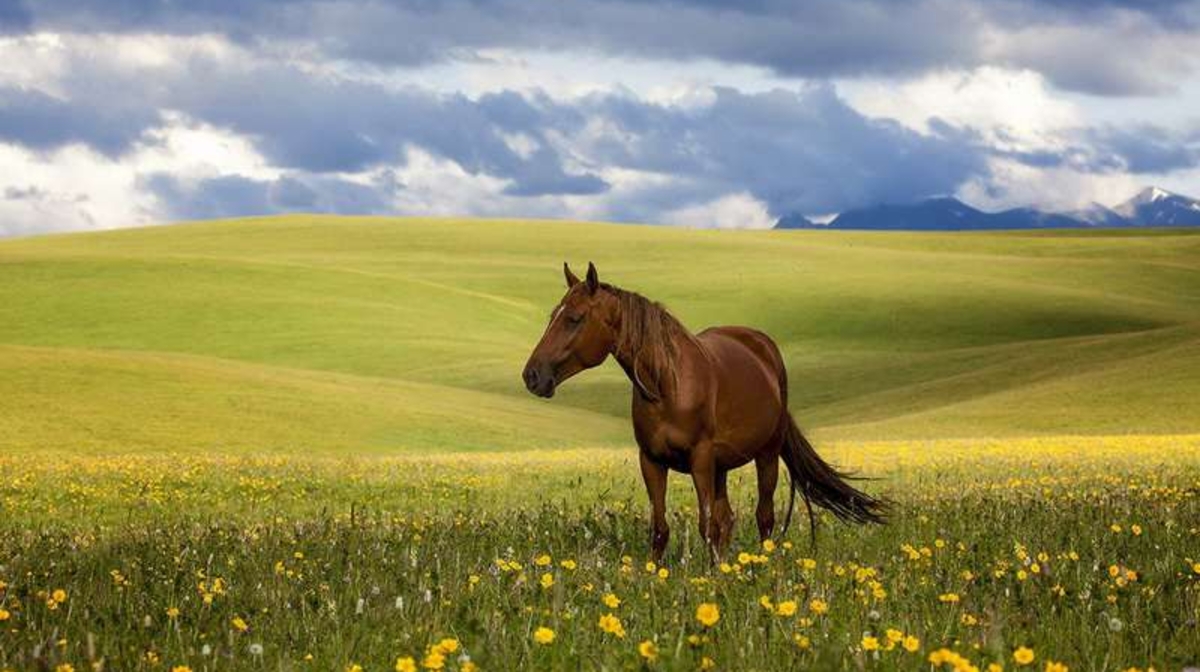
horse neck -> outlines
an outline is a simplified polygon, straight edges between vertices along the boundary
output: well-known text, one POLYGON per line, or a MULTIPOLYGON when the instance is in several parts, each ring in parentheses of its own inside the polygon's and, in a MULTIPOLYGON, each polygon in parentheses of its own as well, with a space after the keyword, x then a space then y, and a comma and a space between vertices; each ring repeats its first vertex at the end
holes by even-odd
POLYGON ((655 396, 647 388, 657 387, 659 400, 668 401, 674 397, 677 390, 677 380, 685 370, 690 359, 688 350, 696 346, 695 337, 680 323, 665 336, 671 339, 675 356, 674 361, 667 363, 654 361, 640 352, 623 349, 621 339, 617 339, 611 354, 625 372, 633 386, 645 396, 655 396))

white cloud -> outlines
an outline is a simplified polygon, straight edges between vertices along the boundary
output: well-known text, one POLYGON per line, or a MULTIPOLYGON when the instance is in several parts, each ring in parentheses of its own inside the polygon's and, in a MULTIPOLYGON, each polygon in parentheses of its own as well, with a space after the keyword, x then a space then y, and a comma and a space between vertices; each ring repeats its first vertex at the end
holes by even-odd
POLYGON ((987 142, 1003 149, 1027 151, 1062 147, 1061 132, 1084 125, 1085 117, 1083 110, 1054 91, 1040 74, 1027 70, 1012 70, 994 67, 983 67, 969 71, 945 71, 929 74, 907 81, 876 80, 840 83, 838 89, 856 109, 868 115, 894 119, 919 132, 929 132, 931 119, 940 119, 956 126, 969 128, 982 134, 987 142))
POLYGON ((755 229, 771 228, 775 222, 764 204, 746 192, 741 192, 720 197, 710 202, 669 211, 663 214, 663 222, 697 228, 755 229))
POLYGON ((0 234, 13 235, 39 232, 102 229, 158 223, 166 219, 165 209, 138 184, 140 176, 165 171, 185 181, 230 174, 269 180, 278 177, 282 172, 270 167, 247 139, 217 128, 191 122, 178 115, 168 115, 166 125, 153 131, 129 153, 115 160, 77 144, 46 153, 34 152, 12 144, 0 144, 0 234))

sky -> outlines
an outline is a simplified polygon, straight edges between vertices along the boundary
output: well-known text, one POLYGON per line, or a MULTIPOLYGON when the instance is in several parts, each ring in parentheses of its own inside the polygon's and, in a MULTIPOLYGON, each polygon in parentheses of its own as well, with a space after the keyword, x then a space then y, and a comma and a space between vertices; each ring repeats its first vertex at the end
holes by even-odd
POLYGON ((693 0, 0 0, 0 235, 11 236, 287 212, 556 218, 729 228, 763 228, 792 213, 822 220, 846 209, 952 195, 987 210, 1028 205, 1063 211, 1097 202, 1113 206, 1149 184, 1200 197, 1200 0, 751 0, 741 3, 693 0))

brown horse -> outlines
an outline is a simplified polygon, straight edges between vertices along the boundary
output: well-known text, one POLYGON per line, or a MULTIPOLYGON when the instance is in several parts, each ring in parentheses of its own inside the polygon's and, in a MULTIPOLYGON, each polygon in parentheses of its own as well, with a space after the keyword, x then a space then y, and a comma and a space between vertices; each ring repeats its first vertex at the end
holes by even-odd
POLYGON ((811 525, 815 523, 811 504, 826 508, 841 519, 861 523, 882 523, 883 503, 849 485, 841 474, 820 458, 795 424, 787 405, 788 386, 784 363, 776 344, 763 333, 746 327, 714 327, 693 335, 662 306, 639 295, 599 281, 595 267, 590 262, 585 281, 580 281, 564 262, 568 291, 552 312, 550 322, 524 369, 523 378, 528 390, 541 397, 552 397, 557 386, 582 370, 597 366, 612 354, 633 384, 632 417, 635 437, 640 449, 640 466, 652 507, 652 558, 660 560, 669 538, 665 501, 668 469, 691 474, 697 496, 700 532, 717 558, 724 553, 732 533, 733 517, 726 486, 728 472, 754 460, 758 478, 757 524, 761 539, 768 539, 775 525, 774 497, 781 457, 790 474, 791 486, 784 532, 789 525, 797 489, 805 500, 811 525))

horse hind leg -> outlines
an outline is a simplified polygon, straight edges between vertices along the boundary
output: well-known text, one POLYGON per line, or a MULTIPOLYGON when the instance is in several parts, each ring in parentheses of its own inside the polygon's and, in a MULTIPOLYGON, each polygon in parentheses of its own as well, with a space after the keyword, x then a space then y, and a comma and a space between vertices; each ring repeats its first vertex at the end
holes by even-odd
POLYGON ((779 468, 779 458, 777 452, 772 451, 769 455, 756 458, 756 463, 758 487, 758 501, 756 511, 756 517, 760 538, 764 542, 772 535, 775 524, 775 511, 774 496, 778 482, 779 468))

